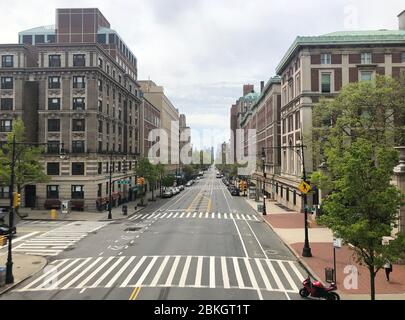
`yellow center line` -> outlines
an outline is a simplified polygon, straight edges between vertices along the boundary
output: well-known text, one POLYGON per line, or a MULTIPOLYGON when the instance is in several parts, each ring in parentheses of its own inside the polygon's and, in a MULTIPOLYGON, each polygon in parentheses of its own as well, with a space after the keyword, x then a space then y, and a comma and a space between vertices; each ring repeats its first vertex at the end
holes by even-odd
POLYGON ((130 300, 136 300, 137 297, 141 289, 140 287, 135 287, 129 299, 130 300))

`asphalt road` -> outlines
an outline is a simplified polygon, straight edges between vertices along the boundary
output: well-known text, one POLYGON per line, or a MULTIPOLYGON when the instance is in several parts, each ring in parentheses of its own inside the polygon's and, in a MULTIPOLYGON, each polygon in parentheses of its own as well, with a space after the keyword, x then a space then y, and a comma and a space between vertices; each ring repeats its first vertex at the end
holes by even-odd
POLYGON ((173 198, 149 204, 146 209, 126 220, 107 224, 93 223, 70 223, 64 224, 38 237, 32 236, 31 241, 20 246, 20 250, 27 253, 42 249, 51 262, 43 271, 20 284, 0 299, 41 300, 55 299, 170 300, 184 299, 189 300, 255 300, 259 299, 273 300, 299 299, 298 289, 305 274, 293 255, 277 236, 246 202, 243 197, 232 197, 220 179, 216 179, 214 171, 210 171, 198 182, 173 198))

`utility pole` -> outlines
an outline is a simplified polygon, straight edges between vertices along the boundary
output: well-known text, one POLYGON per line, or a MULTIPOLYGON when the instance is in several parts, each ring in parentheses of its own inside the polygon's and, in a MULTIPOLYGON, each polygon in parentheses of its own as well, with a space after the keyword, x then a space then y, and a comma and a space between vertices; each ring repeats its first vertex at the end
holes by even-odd
MULTIPOLYGON (((304 246, 302 254, 303 257, 312 257, 311 249, 309 245, 308 226, 308 213, 307 198, 307 194, 303 192, 302 193, 304 205, 304 215, 305 223, 304 221, 305 231, 305 239, 304 246)), ((303 173, 303 179, 305 183, 307 183, 307 179, 305 167, 304 148, 302 141, 300 147, 301 149, 303 173)))
POLYGON ((110 155, 109 172, 109 208, 108 219, 111 220, 112 218, 112 163, 113 151, 111 151, 110 155))

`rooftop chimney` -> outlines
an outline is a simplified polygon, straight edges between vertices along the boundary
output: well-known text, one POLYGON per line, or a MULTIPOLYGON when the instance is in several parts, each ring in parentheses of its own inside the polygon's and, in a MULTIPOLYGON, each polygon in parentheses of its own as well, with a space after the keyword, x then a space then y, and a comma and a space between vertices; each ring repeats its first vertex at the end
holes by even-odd
POLYGON ((405 32, 405 10, 403 11, 398 15, 399 23, 399 30, 404 30, 405 32))
POLYGON ((261 89, 260 93, 261 92, 262 93, 264 89, 264 81, 261 81, 260 83, 261 89))

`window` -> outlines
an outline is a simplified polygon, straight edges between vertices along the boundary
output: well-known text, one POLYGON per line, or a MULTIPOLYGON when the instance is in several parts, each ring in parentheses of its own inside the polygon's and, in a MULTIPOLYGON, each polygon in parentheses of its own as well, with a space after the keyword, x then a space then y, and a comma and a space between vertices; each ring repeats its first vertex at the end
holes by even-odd
POLYGON ((56 41, 56 36, 54 35, 49 35, 48 33, 47 38, 47 43, 55 43, 56 41))
POLYGON ((84 186, 82 185, 72 185, 71 190, 71 198, 74 199, 84 199, 84 186))
POLYGON ((73 66, 77 67, 81 67, 85 66, 85 55, 83 54, 74 54, 73 57, 73 66))
POLYGON ((74 76, 73 79, 73 88, 78 89, 84 89, 85 87, 85 77, 83 76, 74 76))
POLYGON ((33 40, 33 36, 31 35, 23 35, 23 44, 31 44, 32 46, 33 40))
POLYGON ((119 81, 120 85, 122 80, 121 75, 118 76, 119 81))
POLYGON ((60 105, 61 99, 59 98, 48 98, 48 110, 60 110, 60 105))
POLYGON ((122 101, 122 96, 120 92, 118 95, 118 100, 120 104, 122 101))
POLYGON ((103 90, 102 80, 99 79, 98 82, 98 88, 99 92, 102 92, 103 90))
POLYGON ((296 190, 294 190, 293 193, 293 204, 296 205, 296 190))
POLYGON ((49 55, 48 58, 49 63, 49 67, 61 67, 61 56, 59 55, 49 55))
POLYGON ((59 151, 60 143, 59 141, 48 141, 47 148, 47 152, 50 154, 59 154, 60 150, 59 151))
POLYGON ((103 163, 102 162, 98 162, 98 174, 102 174, 102 167, 103 163))
POLYGON ((331 54, 329 53, 325 53, 327 54, 321 54, 321 64, 323 65, 327 65, 331 64, 331 54))
POLYGON ((103 60, 100 58, 98 58, 98 66, 101 68, 103 68, 103 60))
POLYGON ((98 196, 100 198, 102 195, 102 184, 98 184, 97 194, 97 198, 98 196))
POLYGON ((360 80, 363 81, 370 81, 372 80, 373 72, 371 71, 361 71, 361 73, 360 80))
POLYGON ((45 35, 35 35, 35 44, 38 44, 45 43, 45 35))
POLYGON ((2 66, 3 68, 8 67, 13 67, 14 65, 13 60, 14 56, 12 55, 2 55, 2 66))
POLYGON ((103 147, 102 149, 103 145, 102 141, 98 141, 98 151, 100 154, 103 150, 103 147))
POLYGON ((405 52, 402 52, 401 55, 401 63, 405 63, 405 52))
POLYGON ((98 126, 98 131, 99 133, 103 133, 103 122, 100 120, 99 119, 98 126))
POLYGON ((109 75, 110 73, 110 69, 109 65, 106 66, 107 72, 109 75))
POLYGON ((72 131, 78 132, 77 131, 81 132, 85 131, 85 119, 72 119, 72 131))
POLYGON ((72 175, 84 175, 84 162, 73 162, 72 165, 72 175))
POLYGON ((321 76, 321 87, 322 93, 330 93, 331 91, 331 73, 322 73, 321 76))
POLYGON ((57 185, 47 185, 47 199, 59 199, 59 186, 57 185))
POLYGON ((108 84, 106 84, 106 96, 109 97, 110 93, 110 88, 108 84))
POLYGON ((362 53, 361 56, 361 64, 371 64, 372 62, 372 54, 370 53, 362 53))
POLYGON ((97 34, 97 43, 102 44, 106 44, 106 34, 97 34))
POLYGON ((85 110, 85 98, 73 98, 73 110, 85 110))
POLYGON ((60 89, 60 77, 54 76, 52 76, 48 78, 48 88, 51 89, 60 89))
POLYGON ((1 77, 1 89, 13 89, 13 78, 11 77, 1 77))
POLYGON ((57 162, 48 163, 47 164, 47 175, 56 176, 58 176, 60 174, 59 163, 57 162))
POLYGON ((122 112, 120 109, 119 111, 118 114, 119 112, 118 116, 119 120, 122 120, 122 112))
POLYGON ((7 186, 2 186, 4 187, 0 187, 0 199, 9 199, 9 187, 7 186))
POLYGON ((72 153, 84 153, 85 151, 85 141, 79 140, 75 141, 72 141, 72 153))
POLYGON ((107 103, 106 107, 107 111, 106 109, 107 115, 109 115, 109 104, 107 103))
POLYGON ((102 101, 100 100, 98 100, 98 110, 99 112, 103 112, 102 103, 102 101))
POLYGON ((13 99, 11 98, 1 98, 1 109, 2 111, 9 110, 13 110, 13 99))
POLYGON ((118 135, 121 136, 122 134, 122 128, 120 125, 118 128, 118 135))
POLYGON ((60 132, 60 119, 48 119, 48 132, 60 132))

